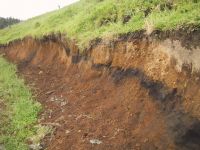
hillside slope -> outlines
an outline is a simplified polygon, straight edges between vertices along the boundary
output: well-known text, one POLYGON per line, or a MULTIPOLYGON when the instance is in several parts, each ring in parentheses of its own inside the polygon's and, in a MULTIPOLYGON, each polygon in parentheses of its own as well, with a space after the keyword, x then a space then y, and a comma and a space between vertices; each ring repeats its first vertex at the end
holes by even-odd
POLYGON ((200 22, 200 0, 176 0, 172 1, 168 0, 153 0, 149 1, 143 0, 125 0, 121 1, 115 0, 81 0, 81 1, 69 6, 65 7, 65 8, 36 17, 29 20, 13 26, 11 29, 0 30, 0 43, 4 44, 16 39, 21 39, 27 36, 41 37, 45 35, 49 34, 53 32, 55 33, 59 32, 67 34, 71 39, 76 39, 80 48, 84 48, 88 46, 90 41, 96 38, 112 38, 115 36, 144 29, 150 34, 154 29, 164 30, 175 29, 183 27, 190 25, 195 26, 199 26, 200 22))

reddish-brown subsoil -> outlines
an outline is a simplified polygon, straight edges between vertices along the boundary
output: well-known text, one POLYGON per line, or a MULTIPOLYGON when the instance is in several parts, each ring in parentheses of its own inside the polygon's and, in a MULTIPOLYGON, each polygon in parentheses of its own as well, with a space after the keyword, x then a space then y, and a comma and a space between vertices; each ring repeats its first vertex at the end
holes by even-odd
POLYGON ((200 35, 194 32, 187 35, 183 34, 172 34, 154 33, 153 37, 144 36, 142 33, 119 38, 118 40, 109 42, 101 41, 96 43, 85 53, 79 54, 78 49, 75 44, 65 41, 59 36, 53 36, 45 37, 41 40, 36 40, 31 38, 27 38, 21 41, 16 41, 8 45, 1 48, 7 59, 18 65, 19 73, 33 89, 34 94, 43 107, 43 110, 40 115, 39 123, 53 126, 54 130, 53 134, 46 136, 41 145, 44 149, 55 150, 144 150, 151 150, 178 149, 185 150, 192 149, 196 150, 200 149, 200 126, 199 77, 197 72, 191 74, 191 67, 184 63, 180 68, 180 62, 174 53, 172 55, 170 50, 185 49, 196 51, 200 50, 196 41, 199 40, 200 35), (192 47, 192 41, 195 48, 186 48, 184 44, 187 38, 192 35, 195 35, 186 46, 192 47), (92 140, 97 140, 98 144, 92 143, 92 140))

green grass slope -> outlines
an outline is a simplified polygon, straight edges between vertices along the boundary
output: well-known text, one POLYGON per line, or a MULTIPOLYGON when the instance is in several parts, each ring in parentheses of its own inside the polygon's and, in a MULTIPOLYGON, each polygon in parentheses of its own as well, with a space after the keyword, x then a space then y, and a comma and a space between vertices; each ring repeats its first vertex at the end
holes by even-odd
POLYGON ((16 67, 13 65, 9 63, 3 58, 0 55, 0 105, 4 108, 0 107, 0 147, 2 144, 4 148, 5 147, 6 150, 24 150, 29 149, 27 143, 27 139, 31 137, 36 134, 36 129, 33 125, 35 124, 37 120, 38 114, 41 108, 40 104, 33 100, 32 95, 28 87, 26 86, 25 85, 23 80, 18 78, 16 74, 16 67))
POLYGON ((198 26, 200 25, 200 0, 81 0, 76 3, 56 11, 45 14, 31 19, 3 30, 0 30, 0 43, 4 44, 16 39, 20 39, 29 36, 38 37, 38 38, 53 32, 55 33, 57 32, 66 33, 69 38, 76 39, 81 49, 87 47, 90 41, 98 37, 103 38, 111 38, 120 34, 132 32, 139 30, 146 29, 149 33, 156 29, 165 30, 169 30, 179 28, 183 26, 193 25, 198 26))

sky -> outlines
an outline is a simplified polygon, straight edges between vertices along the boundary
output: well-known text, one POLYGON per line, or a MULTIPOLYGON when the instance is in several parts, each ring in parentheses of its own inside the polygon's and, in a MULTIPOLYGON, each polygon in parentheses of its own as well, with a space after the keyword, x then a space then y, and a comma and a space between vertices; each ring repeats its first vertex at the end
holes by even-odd
POLYGON ((59 5, 61 8, 65 6, 73 3, 79 0, 0 0, 0 17, 12 17, 17 18, 23 20, 34 17, 53 10, 59 9, 59 5))

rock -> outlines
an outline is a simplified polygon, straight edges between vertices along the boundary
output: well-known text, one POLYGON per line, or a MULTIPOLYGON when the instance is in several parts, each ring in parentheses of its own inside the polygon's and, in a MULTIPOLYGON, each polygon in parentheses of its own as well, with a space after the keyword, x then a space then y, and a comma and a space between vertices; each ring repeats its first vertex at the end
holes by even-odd
POLYGON ((65 133, 68 134, 71 132, 68 130, 66 130, 65 133))
POLYGON ((136 143, 136 147, 139 147, 142 146, 138 143, 136 143))
POLYGON ((0 144, 0 150, 6 150, 4 146, 5 145, 0 144))
POLYGON ((39 71, 39 75, 44 73, 43 72, 43 71, 39 71))
POLYGON ((43 148, 39 145, 41 144, 33 144, 29 145, 29 148, 32 150, 41 150, 43 148))
POLYGON ((98 145, 102 143, 103 142, 97 139, 91 139, 90 142, 92 144, 97 144, 98 145))
POLYGON ((66 105, 68 103, 65 101, 63 102, 61 102, 61 107, 66 105))
POLYGON ((144 139, 144 143, 146 143, 150 140, 147 138, 146 138, 144 139))

